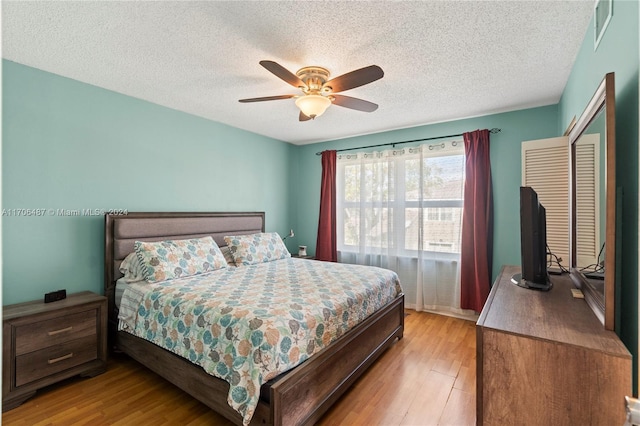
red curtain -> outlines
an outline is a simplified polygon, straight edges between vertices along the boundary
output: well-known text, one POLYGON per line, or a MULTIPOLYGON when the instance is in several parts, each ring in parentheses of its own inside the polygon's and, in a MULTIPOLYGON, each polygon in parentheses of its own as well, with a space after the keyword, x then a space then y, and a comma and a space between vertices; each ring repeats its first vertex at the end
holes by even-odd
POLYGON ((337 156, 335 150, 322 151, 322 170, 319 221, 315 257, 318 260, 337 262, 336 212, 336 160, 337 156))
POLYGON ((493 245, 493 222, 489 131, 485 129, 463 134, 466 159, 465 173, 461 260, 461 308, 481 311, 490 291, 493 245))

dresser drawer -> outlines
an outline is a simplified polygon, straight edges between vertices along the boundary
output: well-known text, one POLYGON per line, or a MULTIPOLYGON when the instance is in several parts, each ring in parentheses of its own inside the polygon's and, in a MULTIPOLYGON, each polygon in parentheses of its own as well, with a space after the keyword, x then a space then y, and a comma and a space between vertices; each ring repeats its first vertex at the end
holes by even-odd
POLYGON ((78 339, 68 342, 25 354, 16 357, 16 381, 15 386, 20 386, 93 360, 97 359, 98 352, 97 341, 95 335, 78 339))
POLYGON ((19 356, 34 351, 89 336, 95 341, 96 328, 97 322, 97 309, 93 309, 52 319, 46 321, 41 321, 15 327, 15 355, 19 356))

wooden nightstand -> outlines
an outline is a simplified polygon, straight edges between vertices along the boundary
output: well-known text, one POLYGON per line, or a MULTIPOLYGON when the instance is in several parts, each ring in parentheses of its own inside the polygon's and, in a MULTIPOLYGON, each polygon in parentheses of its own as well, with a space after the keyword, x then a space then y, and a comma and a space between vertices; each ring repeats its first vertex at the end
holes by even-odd
POLYGON ((310 255, 301 256, 297 254, 291 254, 291 257, 295 258, 306 259, 315 259, 315 257, 310 255))
POLYGON ((67 378, 77 375, 92 377, 105 371, 107 358, 107 298, 91 292, 83 292, 69 295, 66 299, 46 304, 42 301, 27 302, 3 307, 3 387, 2 412, 16 407, 35 394, 38 389, 67 378))

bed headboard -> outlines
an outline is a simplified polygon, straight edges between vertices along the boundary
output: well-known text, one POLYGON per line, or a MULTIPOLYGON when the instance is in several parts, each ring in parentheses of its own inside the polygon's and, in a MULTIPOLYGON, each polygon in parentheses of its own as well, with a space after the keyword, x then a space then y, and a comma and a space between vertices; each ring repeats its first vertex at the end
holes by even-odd
POLYGON ((109 315, 110 319, 114 313, 115 281, 123 275, 119 272, 120 264, 127 254, 133 252, 135 241, 159 241, 173 239, 182 239, 212 236, 220 247, 226 245, 223 238, 227 235, 241 235, 264 232, 265 228, 265 212, 227 212, 219 213, 197 212, 133 212, 126 215, 118 215, 106 214, 105 219, 105 257, 104 272, 105 276, 104 291, 109 303, 109 315))

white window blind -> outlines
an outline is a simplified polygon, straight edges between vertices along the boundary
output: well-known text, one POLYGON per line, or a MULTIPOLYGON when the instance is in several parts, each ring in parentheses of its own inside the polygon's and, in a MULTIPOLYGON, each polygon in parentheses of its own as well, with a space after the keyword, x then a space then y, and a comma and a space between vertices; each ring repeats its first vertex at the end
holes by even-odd
POLYGON ((569 213, 569 146, 567 137, 555 138, 522 142, 521 150, 522 156, 522 186, 530 186, 537 192, 540 203, 545 207, 546 215, 547 243, 551 252, 562 259, 561 264, 564 268, 569 268, 569 224, 570 220, 569 213))

